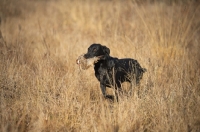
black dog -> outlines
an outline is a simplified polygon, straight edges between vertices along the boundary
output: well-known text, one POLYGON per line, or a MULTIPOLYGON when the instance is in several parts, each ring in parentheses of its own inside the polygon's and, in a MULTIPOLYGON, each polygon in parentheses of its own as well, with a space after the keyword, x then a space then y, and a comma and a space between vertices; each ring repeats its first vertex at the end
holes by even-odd
POLYGON ((124 81, 131 82, 131 83, 134 82, 137 86, 142 78, 143 74, 146 70, 147 69, 142 68, 138 62, 136 60, 128 58, 121 59, 115 58, 110 56, 110 49, 100 44, 92 44, 88 49, 88 51, 84 56, 86 59, 96 57, 101 56, 101 58, 98 62, 94 64, 95 75, 98 80, 99 80, 102 93, 103 93, 104 97, 109 98, 112 96, 106 95, 106 87, 114 87, 119 90, 121 89, 121 83, 126 82, 124 81))

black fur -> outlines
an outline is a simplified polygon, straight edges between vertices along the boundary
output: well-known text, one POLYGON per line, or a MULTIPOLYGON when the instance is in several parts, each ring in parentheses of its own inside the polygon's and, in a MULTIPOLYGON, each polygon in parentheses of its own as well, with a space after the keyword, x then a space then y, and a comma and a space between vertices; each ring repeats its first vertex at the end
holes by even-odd
POLYGON ((96 56, 101 56, 101 58, 98 62, 94 64, 95 75, 98 80, 99 80, 102 93, 105 96, 103 97, 111 98, 111 96, 110 95, 106 95, 106 87, 114 87, 120 91, 121 89, 121 83, 126 82, 124 81, 131 82, 135 81, 136 85, 137 83, 137 86, 142 78, 143 74, 146 70, 147 69, 142 68, 138 62, 136 60, 129 58, 120 59, 116 58, 110 56, 110 49, 100 44, 92 44, 88 49, 88 51, 84 56, 86 59, 95 57, 96 56))

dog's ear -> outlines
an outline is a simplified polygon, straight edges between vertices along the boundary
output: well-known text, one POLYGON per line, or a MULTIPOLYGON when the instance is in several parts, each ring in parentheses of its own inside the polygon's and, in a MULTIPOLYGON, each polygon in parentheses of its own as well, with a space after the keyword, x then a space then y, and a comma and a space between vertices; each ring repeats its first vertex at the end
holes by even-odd
POLYGON ((110 53, 110 49, 105 46, 102 47, 104 53, 107 55, 111 54, 110 53))
POLYGON ((105 60, 109 57, 110 53, 110 49, 105 46, 102 46, 102 49, 104 53, 104 55, 101 59, 105 60))

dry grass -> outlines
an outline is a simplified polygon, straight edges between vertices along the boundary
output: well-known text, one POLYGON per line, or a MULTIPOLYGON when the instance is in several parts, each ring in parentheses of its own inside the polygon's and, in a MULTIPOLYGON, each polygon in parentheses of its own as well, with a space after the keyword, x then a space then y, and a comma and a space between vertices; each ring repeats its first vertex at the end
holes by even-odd
MULTIPOLYGON (((176 1, 152 2, 145 1, 141 2, 123 1, 101 1, 97 0, 93 1, 29 1, 1 0, 0 8, 1 22, 1 30, 3 38, 0 39, 0 131, 53 131, 84 131, 82 132, 95 131, 103 132, 118 131, 122 132, 129 131, 178 131, 182 132, 191 131, 200 131, 200 51, 200 7, 198 2, 180 2, 176 1), (135 93, 132 97, 122 96, 119 103, 104 100, 101 94, 98 81, 94 76, 93 68, 80 72, 75 62, 78 56, 86 52, 88 46, 94 42, 100 43, 107 46, 111 49, 111 55, 121 58, 129 57, 137 59, 143 67, 147 68, 148 72, 144 75, 141 85, 140 93, 142 97, 138 98, 135 93)), ((123 85, 123 89, 127 89, 128 85, 123 85)))

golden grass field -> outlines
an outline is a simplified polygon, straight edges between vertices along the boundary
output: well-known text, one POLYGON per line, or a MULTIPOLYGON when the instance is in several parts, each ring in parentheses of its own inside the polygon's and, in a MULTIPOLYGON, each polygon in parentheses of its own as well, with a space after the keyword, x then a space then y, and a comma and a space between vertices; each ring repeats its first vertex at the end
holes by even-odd
MULTIPOLYGON (((137 0, 133 1, 101 0, 87 0, 83 1, 57 0, 28 0, 30 1, 22 0, 18 1, 14 0, 0 0, 0 15, 1 19, 0 36, 0 132, 16 132, 20 131, 41 132, 71 131, 76 132, 153 132, 196 132, 200 131, 200 3, 197 1, 182 0, 184 1, 172 0, 152 1, 145 0, 141 1, 137 0), (93 43, 100 43, 109 47, 111 51, 111 55, 120 58, 135 58, 147 71, 142 78, 140 89, 140 99, 137 95, 137 88, 132 96, 128 97, 126 93, 129 88, 129 84, 123 84, 124 94, 120 96, 119 102, 114 102, 104 99, 100 90, 99 83, 95 77, 93 68, 86 70, 80 71, 76 64, 76 60, 79 55, 87 52, 87 48, 93 43)), ((113 94, 112 89, 108 89, 108 93, 113 94)))

